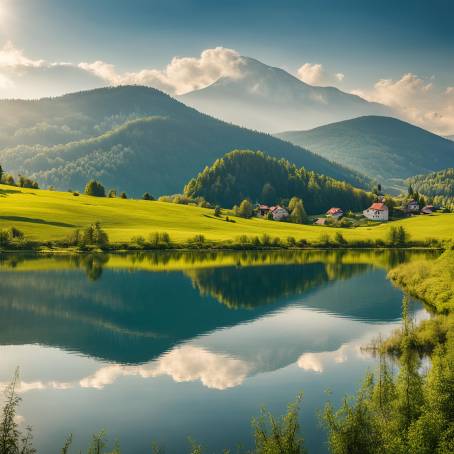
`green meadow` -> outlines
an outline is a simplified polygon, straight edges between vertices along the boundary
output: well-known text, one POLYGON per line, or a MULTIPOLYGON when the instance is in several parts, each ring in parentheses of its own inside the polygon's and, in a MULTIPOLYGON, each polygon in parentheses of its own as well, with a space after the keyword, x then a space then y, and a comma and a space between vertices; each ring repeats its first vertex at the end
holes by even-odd
MULTIPOLYGON (((239 235, 258 236, 266 233, 272 237, 303 239, 310 241, 317 241, 323 233, 333 236, 339 230, 348 241, 374 240, 386 238, 390 223, 346 229, 283 223, 254 218, 248 219, 234 217, 230 211, 224 210, 220 218, 214 216, 211 209, 153 201, 100 198, 82 195, 76 197, 72 193, 20 188, 10 186, 0 185, 0 229, 6 229, 13 226, 23 231, 28 239, 42 242, 64 239, 73 229, 82 228, 98 220, 108 234, 111 242, 129 242, 133 236, 147 236, 154 232, 168 232, 173 240, 182 242, 199 234, 212 241, 235 240, 239 235), (225 221, 225 216, 229 216, 231 222, 225 221)), ((454 214, 435 214, 427 216, 419 216, 395 222, 391 225, 403 225, 408 232, 412 241, 423 241, 429 239, 454 240, 454 214)))

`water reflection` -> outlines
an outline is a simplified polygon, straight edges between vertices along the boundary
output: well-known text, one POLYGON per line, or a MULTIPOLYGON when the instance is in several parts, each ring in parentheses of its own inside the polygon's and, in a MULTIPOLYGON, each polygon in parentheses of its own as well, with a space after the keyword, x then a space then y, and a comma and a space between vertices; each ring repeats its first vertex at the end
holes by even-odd
POLYGON ((151 254, 64 256, 59 257, 12 255, 0 257, 0 387, 7 383, 15 366, 21 366, 23 380, 18 391, 27 394, 23 416, 35 429, 35 439, 41 452, 56 452, 61 446, 63 434, 74 431, 85 441, 94 430, 104 427, 120 438, 127 452, 145 452, 149 447, 150 426, 170 452, 184 452, 189 434, 204 443, 210 452, 231 446, 232 441, 248 440, 250 419, 264 403, 280 413, 302 388, 306 394, 303 412, 305 436, 312 452, 325 452, 320 443, 323 436, 314 416, 324 403, 324 391, 328 386, 341 396, 355 388, 372 359, 360 348, 380 333, 385 335, 399 324, 402 293, 385 280, 387 269, 403 261, 418 258, 418 254, 392 251, 321 251, 287 252, 269 253, 163 253, 151 254), (48 411, 43 418, 43 408, 71 408, 72 412, 48 411), (119 418, 119 414, 128 415, 128 424, 119 418))

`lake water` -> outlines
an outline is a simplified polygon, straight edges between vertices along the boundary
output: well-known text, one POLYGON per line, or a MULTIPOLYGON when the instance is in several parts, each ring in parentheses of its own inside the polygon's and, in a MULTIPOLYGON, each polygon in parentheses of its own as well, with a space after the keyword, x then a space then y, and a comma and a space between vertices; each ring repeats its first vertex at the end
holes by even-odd
MULTIPOLYGON (((302 433, 311 453, 327 453, 325 434, 318 421, 317 413, 329 398, 337 404, 345 394, 354 392, 367 369, 375 368, 376 360, 362 348, 380 334, 385 335, 397 327, 400 323, 402 294, 386 280, 387 270, 398 263, 419 258, 423 253, 383 252, 344 252, 218 253, 170 253, 100 256, 52 257, 0 256, 0 386, 6 386, 18 365, 22 382, 19 389, 23 401, 18 410, 20 425, 32 425, 36 445, 40 453, 58 453, 67 433, 74 433, 74 447, 86 447, 91 434, 105 428, 110 442, 119 437, 125 453, 149 453, 152 440, 165 447, 167 453, 187 453, 189 436, 204 445, 209 453, 235 447, 240 441, 246 448, 252 445, 251 419, 263 406, 280 415, 300 391, 304 392, 301 414, 302 433)), ((415 317, 421 318, 427 315, 420 304, 411 305, 415 317)))

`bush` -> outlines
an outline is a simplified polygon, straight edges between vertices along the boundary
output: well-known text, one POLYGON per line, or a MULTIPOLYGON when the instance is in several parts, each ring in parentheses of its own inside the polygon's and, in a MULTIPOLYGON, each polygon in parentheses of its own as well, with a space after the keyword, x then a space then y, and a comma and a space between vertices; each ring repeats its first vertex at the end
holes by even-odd
POLYGON ((103 185, 99 182, 95 180, 90 180, 87 184, 84 191, 85 194, 90 196, 99 197, 105 197, 105 189, 103 185))
POLYGON ((142 199, 144 200, 151 201, 155 199, 147 192, 146 191, 143 195, 142 199))

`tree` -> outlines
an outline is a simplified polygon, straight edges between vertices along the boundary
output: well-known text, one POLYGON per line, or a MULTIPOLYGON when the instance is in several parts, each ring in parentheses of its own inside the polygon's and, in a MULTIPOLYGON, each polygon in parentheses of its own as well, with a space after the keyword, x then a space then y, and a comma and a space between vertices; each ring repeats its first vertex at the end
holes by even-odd
POLYGON ((125 192, 121 192, 120 197, 122 199, 127 199, 127 196, 125 192))
POLYGON ((408 196, 413 197, 414 193, 414 191, 412 186, 411 183, 408 187, 408 196))
POLYGON ((148 201, 154 200, 154 198, 147 192, 146 191, 143 195, 143 200, 147 200, 148 201))
POLYGON ((114 189, 110 189, 108 193, 108 198, 116 198, 117 194, 117 191, 114 189))
POLYGON ((2 166, 0 164, 0 183, 2 182, 2 178, 4 173, 2 166))
POLYGON ((95 180, 90 180, 87 184, 84 191, 85 194, 90 196, 101 197, 105 197, 105 189, 103 185, 99 182, 95 180))
POLYGON ((219 205, 215 205, 217 206, 214 209, 214 216, 219 217, 221 216, 221 207, 219 205))
MULTIPOLYGON (((308 217, 304 208, 302 201, 299 199, 292 205, 294 206, 292 211, 291 212, 290 218, 292 222, 300 224, 303 224, 308 222, 308 217)), ((292 202, 293 198, 291 201, 292 202)))
POLYGON ((247 199, 244 199, 241 203, 237 211, 237 215, 240 217, 247 218, 251 218, 253 215, 253 206, 251 202, 247 199))

